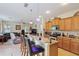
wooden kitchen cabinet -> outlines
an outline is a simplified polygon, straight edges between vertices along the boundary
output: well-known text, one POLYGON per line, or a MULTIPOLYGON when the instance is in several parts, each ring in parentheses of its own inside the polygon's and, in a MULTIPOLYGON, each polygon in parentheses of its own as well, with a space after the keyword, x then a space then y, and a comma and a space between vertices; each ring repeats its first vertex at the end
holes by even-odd
POLYGON ((59 18, 56 18, 52 20, 49 22, 49 21, 44 24, 46 24, 45 28, 49 31, 50 31, 51 27, 55 25, 59 26, 59 30, 66 31, 71 31, 71 30, 75 31, 79 31, 79 14, 78 16, 74 16, 66 18, 61 18, 63 19, 59 18))
POLYGON ((51 29, 51 24, 53 24, 49 21, 45 23, 45 31, 49 32, 51 29))
POLYGON ((46 31, 50 30, 49 29, 49 23, 47 22, 45 26, 46 26, 46 31))
POLYGON ((45 42, 45 54, 48 56, 58 56, 58 41, 54 40, 51 41, 51 44, 49 38, 44 37, 43 41, 45 42))
POLYGON ((72 30, 78 31, 79 29, 79 16, 75 16, 73 17, 72 26, 72 30))
POLYGON ((56 43, 51 45, 50 46, 48 50, 49 50, 49 54, 48 52, 49 56, 58 56, 58 43, 56 43))
POLYGON ((70 18, 65 18, 64 21, 64 26, 65 30, 69 30, 68 31, 72 30, 72 17, 68 17, 70 18))
POLYGON ((65 49, 69 51, 70 51, 70 39, 66 37, 63 37, 63 49, 65 49))
POLYGON ((63 37, 58 37, 58 47, 66 50, 79 55, 79 40, 78 40, 75 38, 63 37))
POLYGON ((64 20, 62 19, 59 25, 60 30, 65 30, 64 24, 64 20))
POLYGON ((72 41, 71 39, 71 52, 78 54, 79 54, 79 42, 73 39, 72 41))
POLYGON ((58 38, 58 47, 61 48, 63 47, 63 41, 62 37, 58 37, 57 40, 58 38))
POLYGON ((61 21, 61 18, 56 18, 50 21, 46 22, 45 23, 45 28, 44 26, 45 30, 46 31, 48 32, 51 31, 52 26, 56 25, 60 26, 59 25, 61 21))
POLYGON ((59 25, 59 24, 61 20, 61 18, 56 18, 51 21, 52 23, 52 25, 59 25))

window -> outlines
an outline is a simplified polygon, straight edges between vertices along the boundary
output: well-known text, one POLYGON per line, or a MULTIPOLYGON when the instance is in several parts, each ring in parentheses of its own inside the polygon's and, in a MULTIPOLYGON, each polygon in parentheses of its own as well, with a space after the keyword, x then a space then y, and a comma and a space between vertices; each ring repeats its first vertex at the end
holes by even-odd
POLYGON ((11 26, 10 26, 7 24, 5 24, 4 27, 4 32, 7 33, 11 32, 11 26))

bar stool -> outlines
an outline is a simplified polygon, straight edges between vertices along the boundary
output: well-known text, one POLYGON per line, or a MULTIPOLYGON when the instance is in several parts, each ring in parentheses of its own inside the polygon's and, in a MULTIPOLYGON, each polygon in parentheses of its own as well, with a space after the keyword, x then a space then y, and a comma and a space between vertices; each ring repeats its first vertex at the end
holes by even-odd
POLYGON ((42 53, 42 56, 44 56, 44 50, 45 52, 44 48, 38 45, 32 45, 30 39, 27 39, 27 48, 28 46, 27 50, 30 56, 35 56, 35 55, 39 56, 39 53, 42 53))

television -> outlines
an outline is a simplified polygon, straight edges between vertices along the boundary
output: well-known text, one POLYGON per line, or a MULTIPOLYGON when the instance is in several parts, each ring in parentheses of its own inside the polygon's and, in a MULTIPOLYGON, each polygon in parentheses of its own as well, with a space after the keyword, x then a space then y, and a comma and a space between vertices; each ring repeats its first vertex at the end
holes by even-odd
POLYGON ((37 29, 32 29, 31 32, 31 34, 35 34, 36 36, 37 32, 37 29))

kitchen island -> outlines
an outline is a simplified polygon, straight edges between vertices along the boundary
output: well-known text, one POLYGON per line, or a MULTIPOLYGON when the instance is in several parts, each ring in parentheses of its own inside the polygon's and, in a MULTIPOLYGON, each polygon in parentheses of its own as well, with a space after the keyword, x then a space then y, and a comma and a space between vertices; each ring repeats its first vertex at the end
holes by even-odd
POLYGON ((58 41, 54 40, 53 41, 52 39, 50 44, 50 39, 48 38, 43 37, 45 38, 43 39, 45 44, 45 55, 48 56, 58 56, 58 41))

